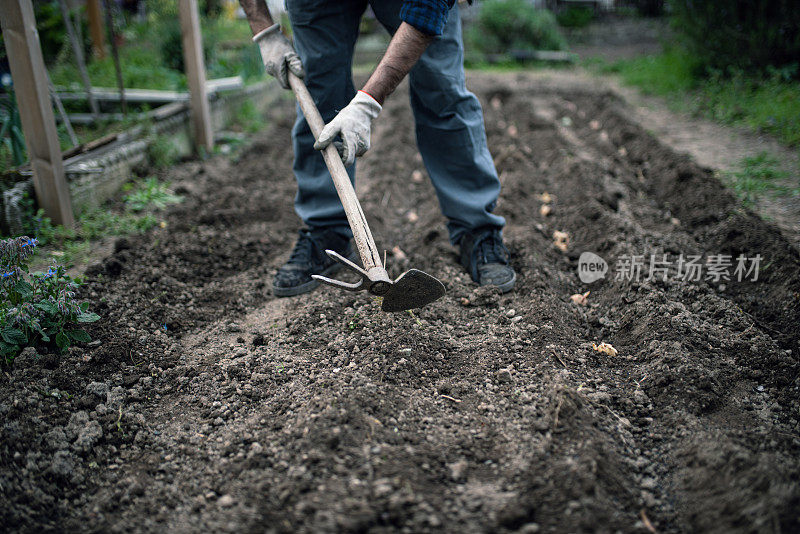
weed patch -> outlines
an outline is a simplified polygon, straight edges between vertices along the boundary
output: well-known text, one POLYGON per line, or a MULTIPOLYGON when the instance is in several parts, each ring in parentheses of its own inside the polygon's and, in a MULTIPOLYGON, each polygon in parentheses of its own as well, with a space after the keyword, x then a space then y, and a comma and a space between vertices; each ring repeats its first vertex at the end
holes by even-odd
POLYGON ((723 173, 722 178, 736 193, 747 206, 751 206, 758 196, 765 194, 795 194, 799 192, 778 183, 781 179, 787 178, 788 174, 778 168, 778 160, 763 151, 756 156, 744 158, 740 163, 739 170, 723 173))

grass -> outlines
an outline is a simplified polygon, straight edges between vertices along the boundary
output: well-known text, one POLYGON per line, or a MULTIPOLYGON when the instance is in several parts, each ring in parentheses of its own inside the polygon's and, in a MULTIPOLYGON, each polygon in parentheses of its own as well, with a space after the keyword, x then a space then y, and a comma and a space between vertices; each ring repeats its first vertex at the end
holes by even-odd
MULTIPOLYGON (((186 80, 184 74, 163 65, 153 43, 131 43, 120 48, 120 63, 122 67, 123 82, 126 88, 140 88, 170 90, 186 89, 186 80)), ((113 61, 110 55, 103 59, 96 59, 89 63, 87 67, 92 84, 96 87, 116 88, 117 84, 113 61)), ((52 80, 55 85, 82 91, 79 73, 72 60, 57 64, 50 69, 52 80)))
MULTIPOLYGON (((125 87, 168 90, 185 90, 187 86, 184 73, 171 65, 182 53, 179 42, 176 48, 168 39, 174 39, 177 21, 168 17, 162 19, 128 25, 122 32, 123 43, 120 49, 120 61, 125 87)), ((251 78, 262 75, 263 69, 256 47, 252 45, 250 29, 246 21, 221 19, 211 21, 203 19, 202 24, 203 36, 207 51, 206 64, 209 77, 213 78, 240 75, 251 78)), ((54 84, 82 90, 81 80, 69 47, 65 45, 55 65, 50 66, 49 70, 54 84)), ((92 84, 99 87, 116 87, 116 76, 113 61, 109 53, 105 59, 92 59, 87 66, 92 84)))
POLYGON ((738 170, 722 173, 722 179, 739 197, 746 206, 752 206, 755 201, 766 194, 779 195, 800 195, 800 188, 793 189, 779 183, 790 175, 779 168, 779 161, 764 151, 755 156, 745 158, 740 162, 738 170))
POLYGON ((49 219, 43 216, 42 210, 28 217, 30 222, 24 233, 36 236, 40 241, 60 263, 68 267, 86 260, 91 250, 91 243, 105 237, 120 236, 142 233, 160 224, 158 212, 170 204, 178 203, 183 199, 169 191, 168 185, 152 177, 126 184, 124 188, 128 192, 123 196, 120 209, 116 209, 106 206, 86 210, 78 216, 74 230, 51 224, 49 219))
POLYGON ((147 154, 148 160, 151 166, 156 169, 161 169, 169 166, 173 164, 177 161, 179 156, 178 151, 169 138, 164 135, 158 135, 147 145, 147 154))
POLYGON ((239 130, 248 133, 254 133, 259 131, 265 126, 266 122, 262 114, 258 111, 256 106, 250 99, 246 100, 236 109, 232 118, 232 126, 235 130, 239 130))
POLYGON ((696 60, 680 48, 673 47, 657 55, 650 55, 599 66, 601 72, 618 74, 624 83, 640 88, 644 93, 665 97, 673 108, 728 124, 744 126, 756 131, 769 133, 790 147, 800 146, 800 83, 783 72, 775 72, 759 77, 735 73, 731 76, 713 76, 706 78, 698 78, 696 60))

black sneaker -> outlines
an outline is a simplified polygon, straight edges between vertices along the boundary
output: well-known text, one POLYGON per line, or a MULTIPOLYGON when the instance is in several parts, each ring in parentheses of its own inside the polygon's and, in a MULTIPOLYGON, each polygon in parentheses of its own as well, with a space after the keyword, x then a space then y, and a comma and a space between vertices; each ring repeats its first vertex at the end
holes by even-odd
POLYGON ((290 258, 278 271, 273 282, 273 294, 278 297, 284 297, 293 296, 309 292, 316 288, 321 283, 311 277, 312 273, 329 277, 340 268, 340 264, 329 258, 325 252, 326 248, 332 250, 351 260, 353 255, 350 244, 350 239, 330 229, 305 229, 300 230, 298 239, 290 258))
POLYGON ((503 242, 500 229, 496 227, 483 227, 466 234, 460 239, 461 263, 467 270, 475 282, 482 286, 496 285, 502 293, 510 292, 514 287, 516 280, 516 275, 513 269, 509 264, 509 253, 503 242))

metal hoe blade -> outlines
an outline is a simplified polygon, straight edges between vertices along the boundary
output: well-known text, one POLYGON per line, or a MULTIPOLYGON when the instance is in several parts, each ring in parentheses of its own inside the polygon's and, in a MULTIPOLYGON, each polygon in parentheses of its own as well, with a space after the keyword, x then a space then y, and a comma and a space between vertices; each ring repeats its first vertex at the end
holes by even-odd
POLYGON ((367 271, 332 250, 326 250, 328 256, 359 276, 360 280, 355 283, 348 283, 318 275, 311 275, 315 279, 333 287, 350 291, 358 291, 365 290, 377 296, 383 297, 382 310, 388 312, 395 312, 409 310, 424 306, 444 296, 446 292, 444 285, 436 278, 420 270, 412 269, 403 274, 392 282, 383 267, 374 267, 367 271))
POLYGON ((422 271, 415 269, 411 269, 396 279, 387 293, 383 296, 382 310, 386 312, 395 312, 409 310, 422 307, 437 300, 446 294, 445 287, 438 279, 422 271))

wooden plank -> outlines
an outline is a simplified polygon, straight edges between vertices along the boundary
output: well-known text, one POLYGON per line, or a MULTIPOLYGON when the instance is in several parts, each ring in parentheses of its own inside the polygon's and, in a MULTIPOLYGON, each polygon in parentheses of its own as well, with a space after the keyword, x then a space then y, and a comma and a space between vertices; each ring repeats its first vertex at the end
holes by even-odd
POLYGON ((244 82, 241 76, 236 76, 207 80, 206 85, 207 91, 210 93, 215 93, 221 91, 240 89, 244 86, 244 82))
POLYGON ((213 138, 210 109, 208 100, 202 42, 197 4, 197 0, 179 0, 179 15, 181 28, 184 60, 190 95, 191 114, 195 135, 195 145, 210 151, 213 147, 213 138))
MULTIPOLYGON (((187 102, 174 102, 160 106, 157 108, 144 113, 138 113, 133 115, 139 120, 143 120, 152 119, 157 121, 162 120, 185 110, 187 106, 187 102)), ((85 113, 75 113, 68 115, 70 121, 75 124, 90 124, 96 120, 93 115, 85 113)), ((105 121, 121 121, 126 117, 121 113, 100 113, 99 118, 105 121)))
MULTIPOLYGON (((175 91, 136 89, 125 88, 125 97, 128 102, 161 103, 168 103, 176 101, 189 101, 189 93, 184 91, 175 91)), ((120 102, 120 94, 118 89, 101 87, 93 87, 92 92, 94 97, 97 101, 106 102, 120 102)), ((59 91, 58 94, 62 101, 86 101, 86 93, 68 91, 59 91)))
POLYGON ((115 141, 119 137, 119 133, 112 133, 95 140, 75 146, 73 148, 63 152, 62 157, 64 161, 65 161, 79 154, 85 153, 115 141))
POLYGON ((48 87, 48 78, 43 59, 31 0, 0 0, 0 21, 14 85, 29 157, 34 174, 34 187, 39 203, 54 223, 70 227, 75 225, 68 186, 66 182, 60 147, 48 87))
MULTIPOLYGON (((163 103, 169 103, 177 101, 190 101, 190 92, 163 90, 125 88, 125 97, 128 102, 163 103)), ((240 89, 245 86, 241 76, 229 77, 209 80, 205 81, 207 96, 221 91, 240 89)), ((97 101, 108 102, 120 102, 120 95, 118 89, 103 87, 94 87, 91 92, 97 101)), ((57 85, 58 95, 62 101, 86 101, 86 93, 62 90, 57 85)))

